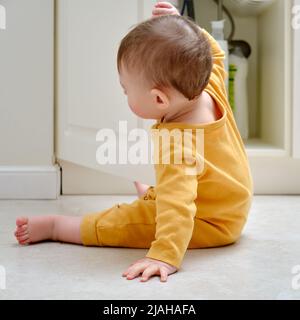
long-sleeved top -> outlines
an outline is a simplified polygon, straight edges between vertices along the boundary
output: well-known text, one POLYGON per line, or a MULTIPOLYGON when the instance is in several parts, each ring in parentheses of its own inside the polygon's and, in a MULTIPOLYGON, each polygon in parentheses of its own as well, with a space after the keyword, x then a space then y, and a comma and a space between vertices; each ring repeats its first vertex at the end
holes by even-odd
MULTIPOLYGON (((175 130, 182 133, 172 139, 169 151, 160 143, 153 144, 158 148, 157 155, 167 159, 170 153, 170 163, 155 161, 156 183, 155 187, 156 201, 156 234, 146 257, 163 261, 179 268, 181 264, 193 234, 204 232, 199 226, 195 231, 195 219, 211 225, 216 231, 225 233, 228 243, 235 242, 239 237, 246 221, 253 197, 253 183, 247 155, 229 103, 224 79, 227 75, 223 63, 225 54, 217 42, 205 29, 201 29, 210 41, 213 59, 213 69, 207 86, 204 90, 212 97, 222 113, 222 118, 210 123, 194 124, 158 121, 151 128, 151 132, 162 133, 163 129, 175 130), (190 131, 191 135, 187 133, 187 137, 192 137, 189 143, 183 143, 185 134, 190 131), (178 160, 182 154, 182 163, 178 160)), ((214 240, 214 233, 210 232, 207 236, 206 246, 225 245, 224 240, 218 242, 217 233, 214 240)), ((200 243, 199 247, 206 247, 200 243)))

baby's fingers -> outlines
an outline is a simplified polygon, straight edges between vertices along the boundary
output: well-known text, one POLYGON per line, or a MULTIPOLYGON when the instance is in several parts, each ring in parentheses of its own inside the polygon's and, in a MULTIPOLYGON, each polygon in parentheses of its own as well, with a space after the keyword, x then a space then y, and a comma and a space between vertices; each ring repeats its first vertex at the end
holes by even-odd
POLYGON ((166 282, 168 277, 168 272, 166 268, 162 267, 160 267, 161 281, 162 282, 166 282))
POLYGON ((159 274, 159 266, 156 264, 150 264, 144 271, 142 275, 142 277, 140 281, 146 281, 153 275, 159 274))
POLYGON ((178 14, 178 12, 172 9, 153 9, 152 14, 155 15, 165 15, 178 14))
POLYGON ((128 269, 123 275, 126 276, 128 280, 131 280, 137 277, 140 273, 144 271, 146 267, 145 263, 138 263, 128 269))
POLYGON ((155 7, 168 8, 173 8, 174 6, 168 2, 159 2, 155 4, 155 7))

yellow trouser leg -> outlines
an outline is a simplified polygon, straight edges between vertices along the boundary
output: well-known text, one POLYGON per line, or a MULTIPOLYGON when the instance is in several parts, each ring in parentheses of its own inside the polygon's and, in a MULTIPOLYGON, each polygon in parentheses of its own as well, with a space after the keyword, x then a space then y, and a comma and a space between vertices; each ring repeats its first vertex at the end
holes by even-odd
MULTIPOLYGON (((150 248, 151 244, 155 239, 156 224, 155 219, 156 214, 155 193, 155 187, 150 187, 147 191, 145 196, 142 196, 130 204, 125 203, 116 205, 108 209, 102 211, 85 215, 82 220, 81 229, 81 239, 84 245, 95 246, 127 247, 132 248, 150 248)), ((197 217, 194 220, 194 230, 188 248, 205 248, 226 245, 234 242, 237 239, 231 233, 225 224, 218 223, 217 225, 197 217)))
POLYGON ((107 246, 141 248, 149 248, 153 240, 155 240, 155 231, 156 227, 155 218, 156 212, 154 187, 150 187, 147 191, 145 196, 139 198, 132 203, 128 204, 126 203, 118 204, 101 212, 85 215, 83 218, 81 226, 81 238, 84 245, 107 246))

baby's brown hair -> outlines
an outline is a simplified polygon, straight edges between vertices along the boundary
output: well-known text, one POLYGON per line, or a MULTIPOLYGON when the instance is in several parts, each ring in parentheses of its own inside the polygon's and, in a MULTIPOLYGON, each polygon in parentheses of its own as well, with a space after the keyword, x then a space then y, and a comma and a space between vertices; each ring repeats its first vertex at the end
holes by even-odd
POLYGON ((140 73, 144 76, 146 81, 157 88, 161 89, 165 87, 173 87, 187 98, 191 100, 200 95, 208 83, 212 68, 212 60, 211 47, 209 41, 198 26, 189 18, 176 15, 166 15, 153 18, 145 21, 134 27, 123 39, 119 47, 117 58, 117 65, 119 73, 123 64, 127 70, 135 71, 140 73))

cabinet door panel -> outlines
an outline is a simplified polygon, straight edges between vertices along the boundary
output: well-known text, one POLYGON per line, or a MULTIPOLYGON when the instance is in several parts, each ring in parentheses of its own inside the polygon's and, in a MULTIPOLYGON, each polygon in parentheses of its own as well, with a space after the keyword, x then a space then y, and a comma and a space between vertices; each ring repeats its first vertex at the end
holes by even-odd
POLYGON ((96 134, 101 129, 112 129, 119 139, 119 121, 127 121, 127 131, 136 128, 141 128, 149 125, 149 123, 137 118, 128 107, 126 98, 120 86, 116 63, 117 49, 122 38, 132 26, 151 15, 151 8, 155 1, 149 0, 145 1, 137 0, 107 1, 91 0, 59 0, 57 4, 57 77, 56 81, 57 99, 57 131, 56 152, 58 158, 90 168, 133 179, 138 178, 144 181, 154 181, 153 169, 151 165, 140 166, 132 165, 99 165, 96 160, 96 151, 100 144, 96 140, 96 134))

